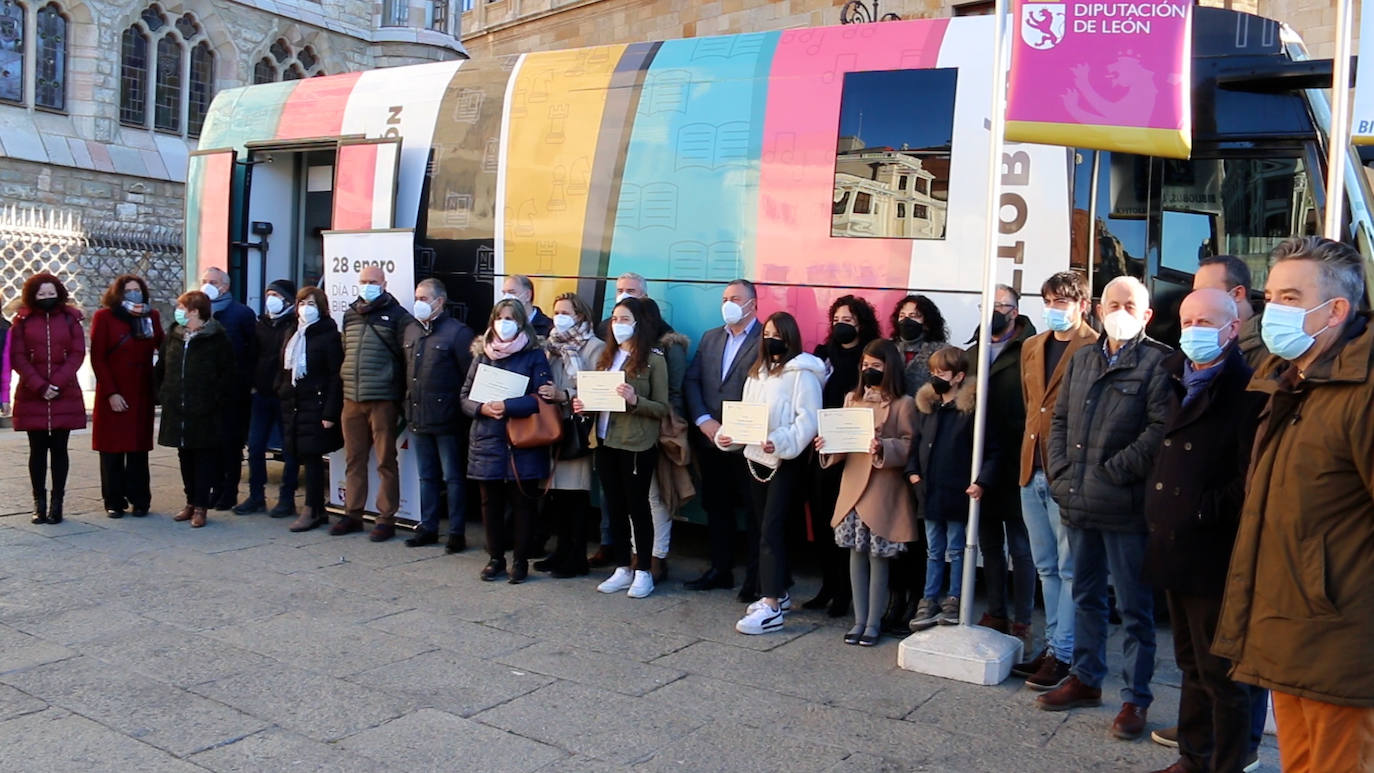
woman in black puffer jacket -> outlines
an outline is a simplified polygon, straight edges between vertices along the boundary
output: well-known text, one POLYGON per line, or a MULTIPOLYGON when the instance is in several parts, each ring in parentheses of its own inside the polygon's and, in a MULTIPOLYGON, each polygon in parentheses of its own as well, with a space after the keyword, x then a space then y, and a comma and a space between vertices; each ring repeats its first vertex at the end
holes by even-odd
POLYGON ((343 439, 339 424, 343 399, 340 369, 343 358, 342 340, 337 326, 329 314, 327 297, 319 287, 304 287, 296 295, 297 328, 286 340, 280 355, 281 368, 276 378, 276 393, 281 402, 284 450, 303 465, 305 474, 305 505, 299 517, 289 527, 292 532, 306 531, 327 523, 325 508, 325 455, 343 447, 343 439))

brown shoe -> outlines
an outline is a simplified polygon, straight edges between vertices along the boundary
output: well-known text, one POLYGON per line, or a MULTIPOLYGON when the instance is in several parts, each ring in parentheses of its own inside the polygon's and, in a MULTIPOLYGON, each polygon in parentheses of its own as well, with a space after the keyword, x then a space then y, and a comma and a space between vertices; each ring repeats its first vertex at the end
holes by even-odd
POLYGON ((1006 634, 1009 630, 1009 622, 1007 618, 995 617, 988 613, 984 613, 976 625, 991 629, 1000 633, 1006 634))
POLYGON ((290 524, 289 531, 297 533, 311 530, 327 522, 325 517, 316 517, 311 507, 304 507, 298 518, 290 524))
POLYGON ((363 531, 364 527, 362 520, 357 518, 345 517, 333 524, 328 533, 333 536, 340 536, 363 531))
POLYGON ((1085 685, 1075 676, 1071 675, 1060 687, 1037 697, 1036 702, 1039 708, 1049 711, 1061 711, 1083 707, 1093 707, 1101 705, 1101 689, 1085 685))
POLYGON ((1023 654, 1028 653, 1032 651, 1032 633, 1030 624, 1022 623, 1012 623, 1010 629, 1010 635, 1014 636, 1022 641, 1023 649, 1023 654))
POLYGON ((1137 740, 1145 733, 1148 709, 1127 701, 1122 707, 1111 727, 1111 731, 1114 737, 1123 740, 1137 740))
POLYGON ((601 545, 588 559, 588 565, 592 568, 603 568, 611 565, 613 559, 610 545, 601 545))
POLYGON ((665 581, 668 576, 668 567, 666 558, 651 557, 651 574, 653 579, 656 584, 665 581))
POLYGON ((206 526, 207 512, 207 508, 201 507, 195 507, 193 511, 191 519, 191 528, 200 528, 206 526))
POLYGON ((1048 653, 1036 671, 1026 679, 1025 685, 1032 690, 1043 691, 1053 690, 1064 684, 1066 680, 1070 678, 1070 664, 1057 659, 1052 653, 1048 653))
POLYGON ((392 538, 395 534, 395 528, 393 524, 389 523, 377 523, 371 531, 369 537, 370 541, 375 542, 383 542, 392 538))
POLYGON ((181 522, 192 520, 194 508, 191 504, 186 504, 173 518, 174 521, 181 522))

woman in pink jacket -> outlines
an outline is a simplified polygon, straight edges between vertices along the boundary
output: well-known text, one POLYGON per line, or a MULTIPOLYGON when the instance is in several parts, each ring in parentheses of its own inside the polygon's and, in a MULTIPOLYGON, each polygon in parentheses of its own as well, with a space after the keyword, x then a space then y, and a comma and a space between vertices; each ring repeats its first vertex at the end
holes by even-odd
POLYGON ((59 523, 62 519, 63 501, 68 470, 68 442, 71 431, 86 428, 86 413, 83 395, 77 379, 77 372, 85 357, 85 342, 81 311, 67 304, 68 292, 56 276, 41 272, 25 281, 22 293, 23 304, 16 316, 10 335, 10 357, 13 368, 20 376, 13 409, 13 428, 27 433, 30 447, 29 470, 34 499, 33 523, 59 523), (45 487, 50 460, 52 481, 51 500, 45 487))

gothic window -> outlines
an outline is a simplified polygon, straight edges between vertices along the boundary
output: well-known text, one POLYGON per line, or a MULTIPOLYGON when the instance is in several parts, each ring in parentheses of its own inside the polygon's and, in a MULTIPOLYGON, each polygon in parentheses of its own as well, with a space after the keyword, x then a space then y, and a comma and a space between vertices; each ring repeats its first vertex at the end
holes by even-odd
POLYGON ((148 65, 149 61, 148 52, 149 46, 147 37, 139 26, 135 25, 125 30, 122 37, 121 52, 121 70, 120 119, 123 123, 140 126, 145 122, 147 99, 148 65))
POLYGON ((180 107, 182 87, 181 73, 183 50, 182 44, 178 36, 169 33, 160 39, 157 46, 156 85, 154 128, 177 133, 180 129, 180 107))
POLYGON ((24 102, 24 72, 25 6, 21 5, 13 0, 0 0, 0 101, 24 102))
POLYGON ((318 55, 312 47, 307 45, 297 50, 284 39, 279 38, 268 48, 268 55, 262 57, 254 67, 254 84, 268 83, 276 81, 287 81, 325 75, 318 55))
POLYGON ((277 78, 277 71, 275 63, 268 57, 264 57, 255 64, 253 80, 254 85, 274 82, 277 78))
POLYGON ((312 47, 307 46, 297 55, 297 59, 303 69, 308 71, 314 69, 319 62, 312 47))
POLYGON ((214 55, 207 41, 203 40, 192 49, 190 56, 190 69, 187 123, 187 135, 193 137, 199 137, 213 93, 214 71, 214 55))
POLYGON ((293 63, 283 72, 282 81, 302 79, 305 77, 304 72, 298 63, 293 63))
POLYGON ((279 38, 270 46, 269 51, 272 56, 278 63, 282 63, 291 57, 292 53, 291 46, 284 40, 279 38))
POLYGON ((37 18, 37 53, 35 91, 35 106, 61 110, 65 109, 65 87, 68 22, 57 5, 50 3, 38 11, 37 18))

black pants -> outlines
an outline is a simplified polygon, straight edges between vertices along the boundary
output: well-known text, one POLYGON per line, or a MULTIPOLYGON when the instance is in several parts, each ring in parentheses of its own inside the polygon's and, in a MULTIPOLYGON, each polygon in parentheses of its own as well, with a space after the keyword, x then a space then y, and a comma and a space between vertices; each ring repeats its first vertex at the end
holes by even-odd
POLYGON ((1030 551, 1029 535, 1022 516, 1018 491, 1008 490, 984 496, 979 529, 979 538, 987 595, 987 608, 990 615, 1017 623, 1030 624, 1033 610, 1037 573, 1030 551), (1010 606, 1007 601, 1008 579, 1007 552, 1012 557, 1011 580, 1012 599, 1010 606))
MULTIPOLYGON (((697 430, 692 430, 701 478, 698 488, 702 505, 707 515, 711 567, 720 572, 730 572, 734 567, 735 540, 738 529, 737 509, 748 502, 749 477, 741 454, 721 451, 697 430)), ((756 539, 750 547, 751 554, 758 548, 756 539)))
POLYGON ((321 455, 306 455, 296 460, 303 466, 305 487, 305 507, 310 508, 311 514, 317 518, 325 516, 325 491, 326 487, 325 460, 321 455))
POLYGON ((826 468, 820 468, 817 454, 812 454, 810 463, 809 510, 816 557, 822 572, 822 595, 847 602, 851 595, 849 569, 849 554, 851 550, 838 547, 834 539, 834 531, 830 524, 834 515, 842 479, 844 463, 839 463, 826 468))
POLYGON ((656 470, 658 451, 656 446, 641 452, 626 451, 602 445, 597 448, 595 454, 596 469, 603 489, 604 501, 610 520, 613 553, 616 567, 628 567, 631 563, 631 530, 633 530, 639 569, 648 572, 652 559, 653 535, 653 520, 648 498, 649 488, 656 470))
POLYGON ((99 452, 100 464, 102 499, 107 510, 122 511, 128 506, 136 510, 148 510, 151 502, 149 460, 149 452, 129 452, 125 453, 99 452))
POLYGON ((1169 591, 1166 595, 1173 631, 1176 660, 1183 677, 1179 708, 1178 735, 1180 756, 1196 770, 1235 773, 1243 770, 1250 748, 1251 702, 1248 687, 1228 679, 1229 661, 1211 654, 1210 647, 1217 625, 1221 604, 1221 597, 1187 595, 1169 591))
MULTIPOLYGON (((536 515, 536 500, 522 491, 516 481, 479 481, 481 497, 481 508, 485 531, 488 555, 494 559, 504 559, 506 549, 512 549, 516 561, 528 561, 536 515)), ((530 481, 522 484, 536 489, 540 484, 536 481, 530 481)))
POLYGON ((552 559, 556 567, 570 571, 581 572, 587 570, 587 553, 588 513, 590 502, 589 491, 555 489, 550 491, 545 501, 545 513, 557 538, 552 559))
POLYGON ((186 503, 194 507, 209 508, 211 503, 211 489, 220 471, 221 452, 219 448, 203 449, 193 449, 179 448, 178 458, 186 500, 186 503))
POLYGON ((31 486, 35 496, 46 490, 46 479, 49 468, 51 469, 52 489, 55 496, 64 494, 69 470, 68 442, 70 434, 70 430, 29 430, 27 434, 30 450, 28 464, 31 486))
POLYGON ((790 571, 787 549, 787 532, 800 498, 800 485, 805 478, 808 467, 807 459, 803 458, 782 461, 776 471, 771 471, 762 465, 754 464, 753 469, 758 476, 768 478, 766 484, 751 477, 751 497, 753 508, 753 520, 758 536, 758 578, 760 595, 771 598, 780 598, 787 592, 790 571))
POLYGON ((224 403, 222 443, 218 456, 218 466, 211 488, 212 501, 216 504, 232 506, 237 503, 238 487, 242 477, 243 453, 251 417, 251 402, 245 399, 232 398, 224 403))

